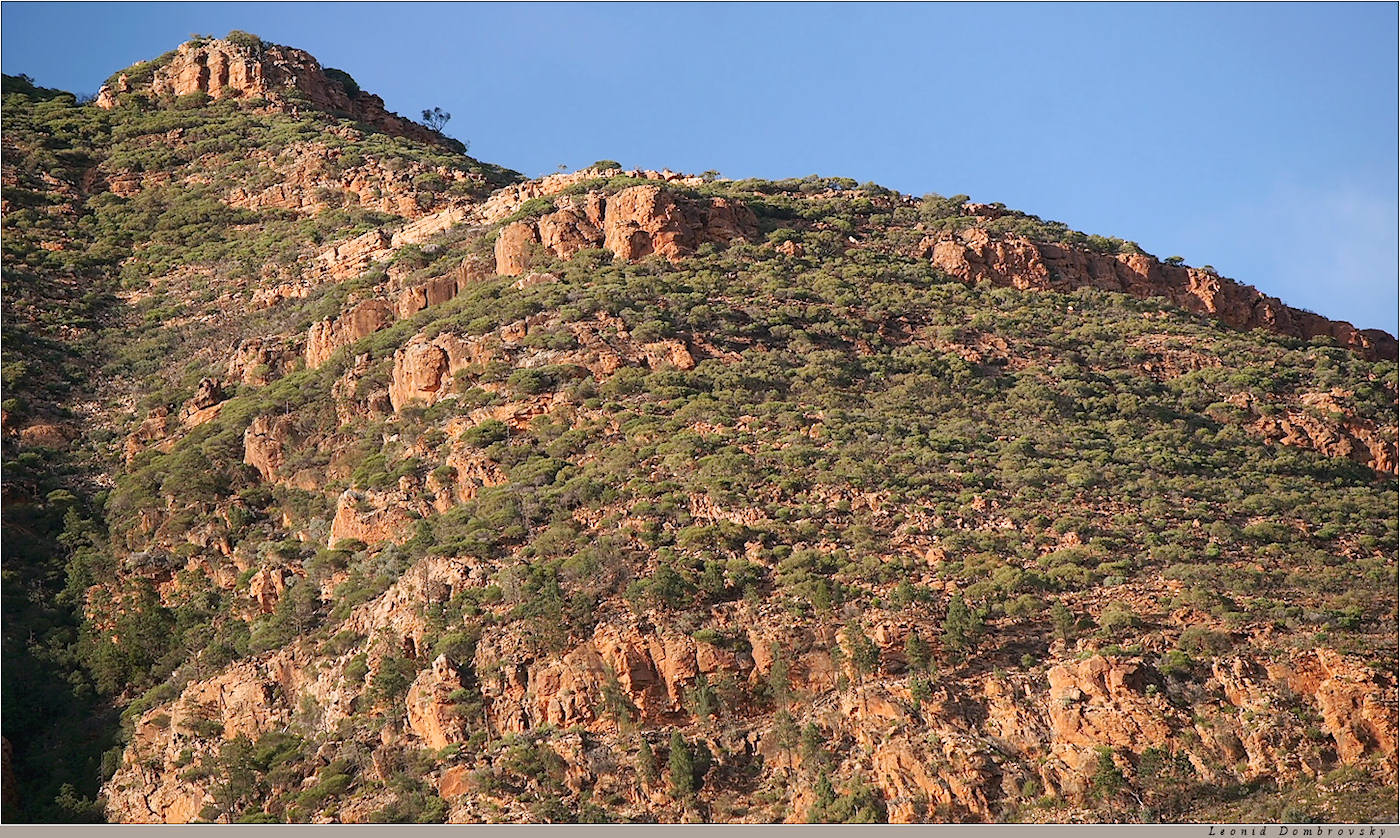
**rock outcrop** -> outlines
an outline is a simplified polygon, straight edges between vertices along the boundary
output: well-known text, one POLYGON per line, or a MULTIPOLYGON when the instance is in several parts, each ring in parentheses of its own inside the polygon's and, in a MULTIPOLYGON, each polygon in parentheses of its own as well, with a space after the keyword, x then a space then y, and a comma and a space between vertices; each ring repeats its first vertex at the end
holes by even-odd
POLYGON ((231 354, 226 373, 226 379, 253 386, 263 386, 293 370, 303 354, 304 349, 281 338, 273 336, 250 338, 240 341, 231 354))
POLYGON ((343 424, 376 416, 382 416, 392 411, 386 388, 364 386, 362 383, 371 370, 371 356, 367 353, 359 354, 341 377, 332 385, 331 394, 335 404, 337 416, 343 424))
POLYGON ((753 657, 697 642, 688 636, 630 626, 602 626, 591 636, 558 658, 501 667, 502 661, 522 661, 526 656, 519 636, 496 635, 481 639, 475 661, 492 726, 503 732, 522 732, 549 725, 564 727, 579 725, 603 731, 616 730, 629 714, 642 723, 661 723, 684 716, 687 692, 702 673, 713 680, 726 675, 745 680, 754 667, 753 657), (626 699, 608 711, 604 696, 610 688, 626 699))
POLYGON ((505 276, 517 276, 529 269, 535 246, 539 246, 566 260, 585 248, 605 248, 619 258, 633 262, 656 254, 673 261, 693 254, 700 245, 755 237, 758 223, 751 209, 739 202, 725 198, 695 199, 677 195, 661 186, 638 185, 607 195, 592 193, 570 199, 560 199, 555 210, 536 219, 516 221, 501 229, 496 245, 496 273, 505 276))
POLYGON ((394 309, 387 301, 372 299, 363 302, 339 317, 322 321, 312 325, 307 334, 305 349, 306 367, 313 369, 326 362, 337 350, 392 324, 394 320, 394 309))
POLYGON ((518 221, 504 226, 499 232, 495 245, 495 271, 500 276, 518 276, 524 273, 530 265, 534 247, 539 241, 539 234, 535 225, 525 221, 518 221))
POLYGON ((286 568, 264 568, 257 571, 249 580, 249 595, 258 608, 259 613, 266 614, 272 613, 286 590, 288 578, 294 575, 286 568))
MULTIPOLYGON (((1206 782, 1235 783, 1320 776, 1335 766, 1377 761, 1383 771, 1395 771, 1397 731, 1394 680, 1328 649, 1303 652, 1275 661, 1234 655, 1215 660, 1204 682, 1183 689, 1138 658, 1094 656, 1056 661, 1043 672, 986 673, 948 679, 918 704, 903 678, 876 677, 845 686, 801 673, 830 670, 830 637, 771 637, 771 626, 750 625, 755 651, 781 639, 792 689, 808 696, 822 741, 855 743, 851 764, 879 791, 893 823, 926 820, 994 821, 1030 785, 1070 802, 1089 800, 1104 753, 1135 783, 1134 768, 1149 750, 1189 762, 1206 782), (1321 734, 1304 732, 1298 714, 1316 713, 1321 734)), ((460 666, 441 656, 419 671, 398 708, 387 707, 389 730, 402 726, 428 749, 463 743, 482 726, 500 736, 572 728, 608 742, 633 727, 658 731, 693 719, 692 693, 702 675, 712 684, 770 681, 774 658, 713 645, 636 620, 604 619, 591 634, 543 656, 521 632, 494 628, 481 638, 472 660, 460 666), (479 692, 468 688, 467 665, 479 681, 479 692)), ((258 659, 236 663, 218 677, 190 684, 176 702, 149 710, 138 720, 122 767, 106 789, 123 820, 186 822, 207 802, 206 785, 177 779, 167 767, 185 750, 211 754, 210 744, 243 733, 254 739, 286 725, 297 704, 319 708, 321 730, 351 715, 367 680, 347 678, 347 665, 360 645, 318 655, 314 642, 301 642, 258 659)), ((457 559, 427 558, 376 600, 356 607, 342 627, 346 635, 402 637, 403 653, 417 658, 434 638, 418 604, 447 600, 486 577, 457 559)), ((736 704, 726 722, 737 742, 727 752, 754 751, 773 772, 810 771, 806 758, 750 711, 736 704)), ((453 799, 482 793, 465 766, 445 766, 437 783, 453 799)), ((578 759, 574 787, 607 781, 613 768, 578 759)), ((794 790, 789 820, 805 820, 811 790, 794 790)))
MULTIPOLYGON (((431 403, 439 399, 441 389, 451 382, 446 379, 451 367, 449 351, 438 343, 412 342, 395 352, 393 376, 389 391, 390 403, 396 411, 415 401, 431 403)), ((460 342, 453 341, 449 345, 456 347, 460 342)))
POLYGON ((194 428, 211 420, 217 416, 226 397, 221 384, 218 380, 206 377, 200 381, 194 394, 182 406, 179 416, 180 423, 187 429, 194 428))
POLYGON ((124 459, 129 466, 138 454, 150 447, 154 446, 159 450, 167 450, 173 440, 168 437, 169 419, 170 409, 164 406, 159 406, 149 411, 144 419, 127 437, 124 443, 124 459))
POLYGON ((57 450, 67 448, 71 440, 77 436, 77 432, 72 428, 63 424, 48 422, 38 422, 19 429, 17 434, 19 438, 26 446, 35 447, 45 447, 57 450))
POLYGON ((1397 469, 1397 427, 1378 428, 1374 422, 1359 417, 1345 402, 1351 394, 1344 391, 1303 394, 1298 403, 1283 410, 1274 409, 1247 393, 1234 394, 1225 401, 1244 412, 1244 427, 1252 434, 1269 442, 1312 450, 1328 456, 1353 460, 1382 473, 1395 474, 1397 469))
POLYGON ((1320 336, 1329 337, 1370 360, 1397 358, 1397 340, 1381 330, 1363 330, 1285 305, 1282 301, 1203 269, 1166 264, 1142 253, 1106 254, 1009 235, 995 235, 976 227, 924 239, 918 253, 948 274, 968 282, 984 281, 1024 289, 1069 291, 1083 286, 1121 292, 1140 298, 1161 296, 1193 313, 1210 316, 1237 330, 1262 329, 1305 340, 1320 336))
POLYGON ((398 493, 386 492, 345 490, 338 499, 335 515, 330 526, 327 547, 333 547, 342 540, 353 540, 372 545, 385 541, 401 543, 414 535, 414 522, 422 517, 422 512, 398 493))
POLYGON ((282 478, 281 470, 285 462, 286 445, 295 439, 295 419, 289 415, 276 416, 265 415, 254 418, 244 432, 244 463, 255 468, 264 481, 276 482, 282 478))
POLYGON ((587 182, 620 176, 675 184, 687 187, 698 187, 706 181, 698 176, 681 174, 666 170, 660 171, 635 169, 626 171, 615 168, 589 168, 577 171, 553 174, 507 186, 495 192, 482 203, 481 212, 482 221, 488 224, 497 223, 514 213, 528 200, 555 195, 587 182))
POLYGON ((428 748, 440 749, 450 744, 464 742, 470 727, 459 707, 454 694, 463 688, 461 675, 445 656, 439 656, 430 667, 421 672, 408 690, 406 701, 407 724, 410 729, 420 737, 428 748))
POLYGON ((354 206, 414 220, 441 211, 441 204, 460 202, 468 196, 481 194, 492 188, 483 175, 469 173, 459 168, 415 162, 388 161, 372 155, 350 155, 343 149, 321 142, 297 142, 275 154, 252 154, 259 167, 276 173, 277 182, 264 186, 234 185, 224 199, 232 206, 250 209, 278 209, 308 216, 343 206, 354 206))
POLYGON ((432 279, 425 283, 406 288, 398 294, 394 302, 395 313, 400 320, 428 307, 445 302, 455 297, 459 290, 459 278, 455 276, 445 276, 432 279))
MULTIPOLYGON (((152 95, 177 97, 200 92, 214 98, 259 99, 294 114, 304 107, 345 115, 387 133, 429 143, 445 143, 440 134, 386 110, 382 98, 353 88, 331 78, 313 56, 299 49, 273 44, 196 39, 181 45, 172 57, 154 70, 148 86, 152 95)), ((142 90, 123 74, 111 85, 103 85, 94 104, 109 110, 117 105, 121 95, 142 90)))

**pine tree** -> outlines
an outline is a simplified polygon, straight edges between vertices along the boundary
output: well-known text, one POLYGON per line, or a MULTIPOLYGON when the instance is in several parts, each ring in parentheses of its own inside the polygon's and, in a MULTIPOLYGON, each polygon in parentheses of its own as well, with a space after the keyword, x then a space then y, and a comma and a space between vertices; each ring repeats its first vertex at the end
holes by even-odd
POLYGON ((814 785, 815 799, 807 815, 807 822, 824 822, 827 817, 827 810, 836 802, 836 796, 826 771, 821 770, 814 785))
POLYGON ((790 671, 788 660, 776 643, 770 646, 770 653, 772 664, 767 677, 770 692, 775 706, 779 708, 785 708, 791 696, 790 671))
POLYGON ((1059 639, 1067 641, 1073 636, 1075 627, 1077 621, 1072 611, 1057 599, 1052 605, 1049 612, 1054 632, 1059 639))
POLYGON ((670 743, 669 768, 669 777, 676 799, 680 801, 688 800, 695 791, 693 756, 683 736, 678 731, 673 733, 670 743))
POLYGON ((810 722, 803 727, 801 735, 801 751, 802 761, 806 767, 821 766, 825 764, 824 736, 821 730, 815 723, 810 722))
POLYGON ((649 785, 655 782, 658 777, 655 755, 649 743, 643 737, 639 748, 636 763, 637 772, 644 785, 649 785))
POLYGON ((718 715, 718 698, 714 690, 710 685, 706 676, 703 672, 698 675, 694 685, 687 693, 687 703, 692 713, 702 721, 710 717, 718 715))
POLYGON ((962 595, 958 592, 950 601, 943 625, 944 637, 944 645, 952 651, 961 652, 969 648, 974 637, 981 631, 981 617, 970 609, 962 595))
POLYGON ((927 671, 930 663, 930 651, 928 645, 915 629, 910 632, 905 643, 905 655, 909 669, 914 672, 922 673, 927 671))
POLYGON ((871 639, 866 635, 858 622, 853 620, 846 626, 846 640, 852 666, 858 681, 877 668, 879 657, 879 649, 871 639))

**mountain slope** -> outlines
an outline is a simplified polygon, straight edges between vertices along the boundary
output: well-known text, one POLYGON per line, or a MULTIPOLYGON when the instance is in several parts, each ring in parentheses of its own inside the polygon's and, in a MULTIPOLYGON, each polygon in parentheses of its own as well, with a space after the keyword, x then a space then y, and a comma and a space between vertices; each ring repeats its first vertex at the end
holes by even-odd
POLYGON ((1395 807, 1396 341, 1294 309, 1206 270, 1160 263, 1134 246, 961 197, 917 199, 839 178, 739 182, 623 169, 612 162, 534 181, 472 159, 299 52, 233 33, 117 74, 93 106, 7 78, 5 180, 5 664, 68 674, 46 706, 6 687, 5 733, 24 798, 6 801, 6 816, 133 821, 1031 820, 1388 819, 1395 807), (41 758, 44 734, 101 705, 121 709, 121 722, 64 747, 91 760, 68 781, 41 758), (81 323, 49 321, 80 299, 81 323))

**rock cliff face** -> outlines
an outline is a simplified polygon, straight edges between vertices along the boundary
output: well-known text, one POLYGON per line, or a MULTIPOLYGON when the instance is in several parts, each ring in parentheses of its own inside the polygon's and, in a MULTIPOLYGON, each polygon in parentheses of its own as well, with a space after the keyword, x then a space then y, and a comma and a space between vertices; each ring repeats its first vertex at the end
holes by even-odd
POLYGON ((757 235, 757 221, 751 209, 740 203, 717 197, 703 201, 681 198, 659 186, 632 186, 607 196, 594 193, 571 200, 560 199, 559 208, 531 221, 517 221, 502 228, 496 242, 496 273, 505 276, 518 276, 530 268, 532 248, 538 245, 565 260, 584 248, 604 247, 619 258, 634 262, 655 253, 673 261, 694 253, 704 243, 724 243, 757 235))
POLYGON ((384 300, 373 299, 362 302, 353 309, 340 317, 314 324, 308 332, 306 340, 306 365, 313 369, 324 363, 337 350, 373 333, 392 323, 394 319, 394 308, 384 300))
POLYGON ((441 749, 451 744, 464 742, 469 734, 469 724, 456 703, 456 696, 463 688, 462 676, 446 656, 439 656, 430 667, 422 671, 409 688, 406 700, 406 720, 408 728, 430 748, 441 749))
MULTIPOLYGON (((150 709, 138 721, 122 767, 108 785, 109 799, 126 821, 188 823, 211 798, 209 786, 177 780, 182 753, 208 753, 233 735, 259 737, 292 724, 328 731, 350 715, 374 675, 347 676, 352 659, 368 650, 371 674, 400 653, 422 660, 421 669, 396 704, 378 709, 398 749, 463 747, 483 723, 497 735, 527 737, 536 732, 569 729, 581 733, 585 746, 614 754, 602 763, 576 758, 566 770, 579 773, 571 796, 588 787, 633 783, 620 757, 636 734, 695 721, 697 685, 775 683, 811 704, 813 724, 824 741, 854 743, 844 760, 826 770, 862 770, 885 800, 890 821, 998 819, 1030 787, 1072 803, 1092 800, 1106 754, 1121 775, 1147 795, 1166 793, 1146 765, 1184 765, 1207 782, 1225 784, 1318 777, 1335 766, 1376 762, 1383 771, 1396 771, 1397 722, 1395 680, 1332 650, 1297 652, 1271 659, 1229 654, 1214 661, 1198 682, 1165 674, 1140 657, 1062 656, 1031 672, 1004 674, 968 666, 937 680, 930 695, 915 699, 902 673, 898 626, 872 628, 886 664, 862 677, 832 655, 845 645, 834 632, 803 635, 774 612, 730 611, 727 634, 747 637, 743 648, 724 648, 635 618, 608 615, 590 636, 557 653, 540 655, 528 638, 510 630, 488 629, 468 660, 425 659, 436 639, 417 604, 480 589, 484 574, 471 564, 434 557, 419 564, 380 597, 353 610, 342 632, 361 641, 328 653, 309 640, 237 665, 215 678, 190 684, 175 702, 150 709), (369 639, 386 630, 403 640, 384 647, 369 639)), ((739 702, 725 710, 725 737, 712 739, 712 750, 736 770, 765 770, 791 778, 812 770, 820 752, 786 739, 763 704, 739 702)), ((489 785, 470 779, 481 763, 447 761, 427 779, 452 801, 454 818, 469 819, 492 794, 489 785)), ((810 788, 792 787, 789 821, 803 821, 813 800, 810 788)))
POLYGON ((406 503, 399 492, 357 492, 348 490, 338 499, 335 515, 330 525, 327 547, 333 547, 342 540, 350 540, 373 544, 386 541, 403 542, 414 534, 414 522, 422 518, 427 510, 417 503, 406 503))
POLYGON ((918 251, 940 269, 967 282, 984 281, 1020 288, 1067 291, 1084 286, 1126 293, 1141 298, 1160 296, 1194 313, 1211 316, 1232 327, 1245 330, 1257 328, 1304 339, 1327 336, 1371 360, 1396 358, 1396 338, 1378 330, 1358 330, 1351 325, 1287 306, 1279 300, 1206 270, 1165 264, 1143 254, 1108 255, 1009 235, 993 235, 975 227, 956 234, 925 238, 918 251))
MULTIPOLYGON (((148 90, 156 96, 182 96, 200 92, 216 99, 227 97, 264 100, 274 106, 293 113, 304 107, 342 114, 388 133, 427 143, 443 143, 443 137, 429 129, 386 110, 382 98, 363 91, 352 90, 328 76, 314 56, 299 49, 279 45, 235 43, 227 40, 194 40, 181 45, 171 60, 154 70, 148 90)), ((138 89, 123 75, 112 85, 103 85, 94 104, 109 109, 116 106, 119 95, 138 89)))

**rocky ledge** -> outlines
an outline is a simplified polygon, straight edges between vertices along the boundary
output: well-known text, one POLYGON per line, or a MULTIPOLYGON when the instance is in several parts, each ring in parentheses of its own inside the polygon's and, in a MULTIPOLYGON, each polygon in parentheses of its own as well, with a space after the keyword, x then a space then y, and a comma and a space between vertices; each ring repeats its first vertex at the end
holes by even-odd
POLYGON ((1145 253, 1104 254, 1008 234, 999 236, 977 227, 926 238, 919 245, 919 255, 949 274, 969 282, 984 280, 1015 288, 1067 291, 1085 286, 1126 293, 1139 298, 1160 296, 1194 313, 1212 317, 1233 328, 1248 330, 1256 328, 1306 340, 1321 336, 1330 337, 1368 360, 1396 359, 1397 339, 1381 330, 1362 329, 1284 304, 1281 300, 1207 270, 1164 263, 1145 253))

